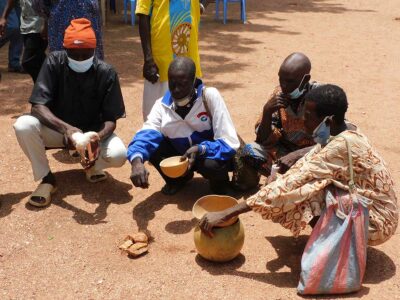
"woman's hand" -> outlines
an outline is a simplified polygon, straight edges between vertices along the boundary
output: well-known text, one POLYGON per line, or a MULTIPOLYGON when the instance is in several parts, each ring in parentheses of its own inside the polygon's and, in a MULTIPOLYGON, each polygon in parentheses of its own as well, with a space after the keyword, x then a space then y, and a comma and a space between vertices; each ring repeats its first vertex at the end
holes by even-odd
POLYGON ((223 211, 219 212, 210 212, 204 215, 202 219, 200 220, 199 225, 200 228, 204 234, 212 238, 213 234, 212 229, 216 226, 226 221, 227 214, 223 211))

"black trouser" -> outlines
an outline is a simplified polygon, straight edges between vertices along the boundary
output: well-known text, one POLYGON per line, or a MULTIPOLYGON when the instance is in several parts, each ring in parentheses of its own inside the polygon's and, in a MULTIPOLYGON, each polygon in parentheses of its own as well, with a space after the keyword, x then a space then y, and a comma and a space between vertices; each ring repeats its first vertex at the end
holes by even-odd
POLYGON ((22 66, 25 71, 31 76, 35 83, 39 73, 39 72, 44 61, 46 57, 46 53, 45 53, 47 46, 48 42, 42 38, 40 33, 31 33, 29 34, 23 34, 24 44, 24 50, 22 60, 22 66))
MULTIPOLYGON (((217 185, 220 183, 225 183, 229 181, 229 176, 228 172, 232 169, 232 161, 226 161, 207 159, 197 158, 195 164, 192 169, 192 171, 196 171, 202 175, 205 178, 209 180, 211 184, 217 185)), ((178 178, 170 178, 163 174, 160 167, 160 162, 164 159, 174 156, 182 155, 167 141, 163 140, 160 145, 154 154, 150 157, 150 161, 152 164, 158 171, 167 184, 181 184, 187 181, 191 176, 190 172, 186 176, 178 178)))

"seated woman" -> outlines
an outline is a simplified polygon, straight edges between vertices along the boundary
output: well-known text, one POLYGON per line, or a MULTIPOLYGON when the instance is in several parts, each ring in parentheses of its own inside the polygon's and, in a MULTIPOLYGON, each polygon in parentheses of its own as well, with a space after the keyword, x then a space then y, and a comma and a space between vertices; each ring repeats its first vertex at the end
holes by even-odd
POLYGON ((345 138, 349 142, 352 153, 357 193, 371 201, 368 245, 378 245, 389 239, 395 232, 398 222, 398 212, 397 201, 393 186, 392 178, 383 160, 370 144, 367 138, 360 132, 345 122, 345 116, 348 106, 346 95, 340 87, 333 85, 327 85, 316 88, 307 94, 305 105, 304 125, 308 133, 312 135, 317 145, 307 154, 296 163, 283 175, 279 175, 275 181, 264 187, 257 193, 244 202, 224 211, 206 214, 200 222, 200 226, 204 233, 212 237, 212 228, 222 222, 242 213, 252 210, 261 214, 264 219, 269 219, 280 224, 297 236, 315 216, 319 216, 325 205, 325 194, 328 188, 335 188, 344 193, 349 190, 349 172, 348 155, 345 138))

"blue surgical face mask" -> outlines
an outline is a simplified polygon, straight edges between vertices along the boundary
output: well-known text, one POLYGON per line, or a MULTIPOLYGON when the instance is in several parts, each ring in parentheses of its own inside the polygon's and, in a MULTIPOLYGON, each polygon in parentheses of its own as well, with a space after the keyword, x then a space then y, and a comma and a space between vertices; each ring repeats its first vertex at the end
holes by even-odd
POLYGON ((312 135, 314 142, 324 146, 325 145, 328 143, 328 139, 330 138, 330 126, 325 123, 327 123, 326 121, 332 116, 328 116, 324 118, 324 119, 315 129, 312 135))
POLYGON ((293 100, 300 98, 304 93, 306 90, 305 85, 305 83, 303 88, 300 92, 300 88, 303 84, 303 82, 306 76, 310 75, 309 74, 305 74, 302 79, 299 86, 293 91, 289 94, 290 98, 293 100))
POLYGON ((300 98, 303 94, 305 90, 304 88, 301 92, 299 89, 300 88, 296 88, 294 91, 289 94, 290 98, 293 100, 300 98))
POLYGON ((68 64, 70 68, 74 71, 78 73, 84 73, 88 71, 91 67, 93 64, 94 56, 92 56, 92 57, 86 60, 82 61, 78 61, 68 57, 68 64))

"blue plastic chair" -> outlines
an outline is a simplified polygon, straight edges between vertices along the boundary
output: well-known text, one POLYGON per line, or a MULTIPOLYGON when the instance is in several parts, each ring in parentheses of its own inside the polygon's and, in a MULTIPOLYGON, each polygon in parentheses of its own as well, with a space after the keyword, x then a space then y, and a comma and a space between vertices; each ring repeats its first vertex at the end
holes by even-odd
POLYGON ((244 24, 246 20, 246 0, 216 0, 216 19, 219 19, 219 2, 222 1, 223 1, 223 23, 226 24, 227 16, 227 9, 228 3, 240 3, 241 5, 241 19, 244 24))
POLYGON ((136 4, 136 0, 124 0, 124 20, 126 24, 128 21, 127 13, 128 7, 128 2, 130 2, 131 16, 131 25, 134 26, 135 24, 135 20, 136 14, 135 16, 136 4))

